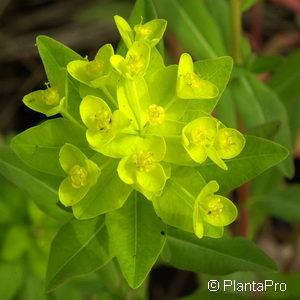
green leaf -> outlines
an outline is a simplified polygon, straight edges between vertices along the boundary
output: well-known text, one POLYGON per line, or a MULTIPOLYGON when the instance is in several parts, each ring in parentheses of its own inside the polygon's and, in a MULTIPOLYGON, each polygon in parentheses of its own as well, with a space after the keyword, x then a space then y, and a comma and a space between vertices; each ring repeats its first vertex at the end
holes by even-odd
POLYGON ((194 57, 198 59, 211 58, 226 54, 225 48, 223 44, 220 32, 214 20, 203 2, 196 0, 187 0, 183 1, 179 0, 154 0, 155 5, 160 16, 167 19, 169 28, 178 36, 185 49, 189 51, 192 55, 194 57))
POLYGON ((232 36, 231 38, 231 31, 230 14, 228 2, 227 0, 217 0, 219 1, 204 0, 204 4, 205 4, 207 8, 218 28, 220 32, 222 40, 223 40, 224 46, 226 49, 226 53, 230 53, 232 41, 231 43, 232 36))
POLYGON ((177 268, 198 272, 223 275, 238 271, 267 271, 276 270, 276 266, 272 260, 261 250, 253 243, 249 240, 242 238, 222 237, 224 238, 215 239, 207 238, 199 239, 192 234, 178 230, 169 228, 167 234, 167 242, 162 256, 164 260, 177 268))
POLYGON ((293 185, 284 189, 278 190, 274 190, 268 193, 252 197, 251 200, 250 205, 256 209, 264 211, 266 213, 284 220, 288 222, 293 222, 300 223, 300 203, 299 199, 300 191, 300 185, 293 185))
POLYGON ((271 122, 267 122, 248 129, 245 133, 246 134, 264 138, 268 139, 272 139, 275 136, 279 129, 281 125, 281 122, 279 121, 269 121, 271 122))
POLYGON ((14 299, 16 294, 20 287, 22 283, 23 277, 23 272, 22 267, 20 264, 14 263, 9 264, 7 263, 1 263, 0 268, 0 283, 1 281, 0 290, 1 300, 9 300, 14 299))
POLYGON ((110 260, 112 256, 109 249, 108 240, 108 234, 106 229, 104 216, 103 216, 89 220, 81 221, 73 219, 62 227, 57 234, 52 243, 49 258, 46 277, 46 290, 49 291, 60 285, 65 281, 73 277, 89 273, 98 269, 110 260))
POLYGON ((215 108, 215 112, 219 120, 226 126, 232 128, 237 128, 237 118, 233 99, 232 94, 230 89, 226 89, 219 100, 215 108))
POLYGON ((197 196, 206 183, 201 175, 194 168, 184 167, 180 167, 172 169, 172 176, 168 180, 161 196, 153 199, 153 204, 157 215, 161 217, 163 221, 169 225, 177 227, 186 231, 193 232, 193 213, 194 203, 197 196))
POLYGON ((296 50, 296 51, 283 61, 278 67, 268 83, 272 90, 274 90, 279 96, 286 107, 289 117, 290 129, 291 127, 293 145, 295 145, 300 127, 300 120, 299 116, 300 102, 299 84, 300 76, 300 63, 299 65, 300 57, 300 50, 296 50))
POLYGON ((197 168, 201 175, 204 177, 205 181, 215 180, 219 183, 220 187, 219 193, 225 194, 246 182, 251 180, 255 177, 278 163, 287 157, 288 153, 287 149, 276 143, 260 138, 250 136, 246 136, 246 143, 242 152, 237 157, 225 161, 228 167, 228 172, 221 169, 212 162, 205 163, 197 168))
MULTIPOLYGON (((127 199, 132 190, 130 186, 121 181, 117 173, 117 169, 118 161, 111 159, 109 159, 101 170, 101 174, 96 185, 92 187, 86 196, 80 202, 73 206, 73 212, 76 218, 81 219, 86 219, 94 217, 108 212, 117 209, 121 207, 127 199)), ((102 159, 98 154, 90 158, 100 166, 102 164, 101 159, 102 159)))
POLYGON ((195 112, 199 111, 203 111, 207 113, 211 113, 217 104, 222 94, 225 89, 230 78, 230 75, 232 70, 233 62, 232 58, 228 56, 224 56, 216 59, 209 59, 195 62, 194 66, 195 68, 195 73, 199 75, 201 79, 206 80, 214 84, 218 88, 219 92, 218 96, 212 99, 198 100, 191 100, 186 114, 191 115, 189 114, 193 113, 190 118, 195 117, 195 112))
POLYGON ((276 71, 271 78, 267 84, 279 95, 283 102, 286 102, 294 98, 299 96, 299 92, 300 70, 300 51, 299 49, 294 52, 279 65, 276 71))
POLYGON ((58 189, 61 178, 41 173, 33 169, 28 167, 23 163, 20 160, 8 147, 0 147, 0 173, 31 196, 31 198, 40 209, 50 216, 58 220, 65 221, 70 219, 70 214, 59 208, 56 203, 58 202, 58 189))
POLYGON ((165 243, 165 225, 159 220, 152 207, 152 203, 136 192, 133 192, 123 207, 111 213, 107 214, 107 224, 113 251, 115 252, 123 274, 130 286, 136 288, 140 286, 147 276, 158 257, 165 243))
POLYGON ((45 68, 46 73, 51 85, 59 87, 60 90, 64 90, 64 86, 66 69, 67 64, 71 61, 76 60, 83 59, 80 55, 75 52, 61 43, 49 37, 41 35, 37 37, 36 43, 45 68))
POLYGON ((65 174, 60 166, 58 158, 60 149, 66 142, 77 146, 86 154, 92 153, 87 144, 84 131, 68 120, 62 118, 58 118, 45 121, 45 122, 40 125, 31 128, 19 134, 12 139, 11 146, 15 153, 29 166, 39 171, 51 174, 64 176, 65 174))
MULTIPOLYGON (((292 149, 291 142, 291 133, 288 124, 288 118, 285 108, 276 95, 268 86, 256 79, 251 73, 243 72, 242 76, 235 80, 231 86, 234 96, 238 112, 246 129, 263 124, 264 123, 272 121, 281 121, 281 126, 273 141, 278 142, 290 150, 292 149)), ((292 157, 288 158, 278 166, 285 176, 289 177, 293 176, 294 168, 292 157)))

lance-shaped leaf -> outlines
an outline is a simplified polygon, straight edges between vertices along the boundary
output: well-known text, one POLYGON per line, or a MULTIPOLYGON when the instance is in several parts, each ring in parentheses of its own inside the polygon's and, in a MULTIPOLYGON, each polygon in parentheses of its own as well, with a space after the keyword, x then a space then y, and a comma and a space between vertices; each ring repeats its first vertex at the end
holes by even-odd
POLYGON ((235 188, 252 179, 266 170, 274 166, 287 157, 288 153, 287 149, 276 143, 260 138, 250 136, 246 136, 246 143, 244 149, 237 157, 227 160, 226 163, 228 167, 228 171, 222 170, 212 162, 207 162, 197 168, 198 170, 206 181, 216 180, 220 186, 220 194, 226 194, 235 188))
POLYGON ((98 269, 110 260, 113 255, 110 251, 109 247, 107 230, 105 224, 105 220, 104 216, 83 221, 72 220, 66 224, 61 228, 52 242, 48 264, 46 278, 46 290, 49 291, 57 287, 65 281, 77 276, 89 273, 98 269))
POLYGON ((69 220, 72 215, 63 210, 57 205, 58 199, 58 189, 61 178, 55 176, 44 174, 33 169, 24 164, 8 147, 0 147, 0 173, 17 186, 23 191, 27 193, 40 209, 48 215, 58 220, 63 221, 69 220))
POLYGON ((204 1, 192 0, 180 1, 182 0, 153 0, 154 3, 159 15, 167 20, 168 20, 168 27, 174 32, 175 32, 183 46, 197 59, 206 58, 212 58, 226 54, 226 52, 221 35, 220 30, 217 26, 216 22, 205 6, 204 1))
POLYGON ((159 220, 153 209, 151 202, 147 200, 140 194, 134 191, 123 207, 111 213, 107 214, 106 222, 113 251, 115 252, 123 274, 130 286, 136 288, 140 286, 147 276, 158 257, 165 243, 165 224, 159 220))
POLYGON ((300 79, 300 61, 299 63, 300 55, 300 50, 298 49, 282 61, 269 81, 268 84, 280 97, 283 102, 286 103, 294 98, 298 98, 299 94, 298 84, 300 79))
POLYGON ((62 118, 59 118, 46 121, 40 125, 31 128, 19 134, 12 139, 11 143, 11 147, 21 160, 31 167, 42 172, 62 176, 65 174, 60 166, 58 158, 60 149, 65 143, 70 143, 80 148, 86 154, 91 153, 91 149, 89 147, 85 137, 84 131, 68 120, 62 118))
POLYGON ((38 36, 36 40, 36 44, 43 63, 48 78, 47 89, 45 90, 39 90, 26 95, 23 99, 24 104, 35 111, 43 113, 48 116, 54 115, 62 111, 65 94, 65 85, 67 77, 66 74, 66 67, 69 62, 76 59, 82 59, 81 56, 69 48, 57 41, 47 36, 38 36))
POLYGON ((49 37, 41 35, 37 37, 36 43, 38 48, 39 53, 43 62, 46 73, 51 86, 59 88, 58 90, 64 91, 65 81, 65 74, 68 63, 74 60, 79 60, 83 58, 78 54, 66 46, 59 42, 49 37))
MULTIPOLYGON (((291 141, 291 134, 288 122, 287 113, 285 108, 276 95, 267 85, 261 82, 251 74, 248 72, 243 71, 243 76, 240 77, 233 81, 231 86, 236 106, 239 114, 246 128, 246 129, 263 124, 263 123, 273 121, 281 121, 281 126, 273 140, 285 146, 288 150, 292 150, 291 141), (252 118, 255 114, 256 118, 252 118)), ((294 165, 291 156, 288 159, 284 161, 278 166, 284 175, 288 177, 292 176, 294 172, 294 165)))
POLYGON ((207 238, 199 239, 192 234, 184 232, 180 230, 168 228, 167 235, 167 241, 162 255, 164 260, 177 268, 199 272, 221 275, 243 270, 244 271, 269 271, 276 270, 276 265, 270 258, 251 241, 244 238, 239 238, 225 237, 218 239, 213 239, 207 238))

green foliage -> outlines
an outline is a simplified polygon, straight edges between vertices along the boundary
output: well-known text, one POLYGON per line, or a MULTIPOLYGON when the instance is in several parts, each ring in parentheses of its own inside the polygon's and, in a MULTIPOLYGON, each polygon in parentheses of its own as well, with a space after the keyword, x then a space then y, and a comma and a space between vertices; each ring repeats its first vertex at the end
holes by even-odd
POLYGON ((190 0, 183 1, 177 0, 168 0, 162 1, 158 0, 154 0, 155 5, 162 17, 168 20, 170 28, 180 39, 185 48, 189 50, 193 56, 199 59, 202 58, 212 58, 226 54, 219 30, 203 2, 204 1, 190 0), (205 27, 201 25, 205 23, 205 27))
POLYGON ((106 221, 112 246, 112 251, 115 252, 123 274, 131 287, 136 288, 140 286, 156 261, 163 248, 166 239, 165 234, 166 229, 164 223, 159 220, 151 206, 150 202, 139 194, 134 191, 123 207, 115 211, 108 214, 106 221))
MULTIPOLYGON (((243 120, 246 128, 250 128, 254 126, 257 126, 266 122, 276 121, 277 120, 281 122, 280 128, 274 138, 274 140, 284 145, 287 149, 291 149, 291 134, 288 122, 287 114, 284 106, 280 101, 274 92, 273 92, 264 84, 259 81, 252 74, 247 73, 233 81, 232 86, 231 86, 237 109, 243 120), (252 118, 254 114, 257 118, 252 118)), ((288 177, 293 177, 294 169, 292 158, 291 157, 279 165, 279 166, 284 175, 288 177)))
POLYGON ((246 142, 245 147, 239 156, 228 161, 227 163, 228 167, 228 171, 225 171, 219 168, 212 162, 208 162, 197 168, 199 170, 206 181, 215 179, 220 185, 220 192, 224 194, 250 180, 254 178, 272 166, 273 166, 287 157, 288 151, 283 147, 273 142, 264 139, 251 136, 246 136, 246 142))
POLYGON ((61 284, 66 280, 79 275, 88 273, 100 268, 104 264, 109 261, 112 256, 108 242, 108 235, 105 223, 104 216, 84 221, 72 220, 66 224, 59 230, 52 243, 49 258, 46 280, 46 290, 49 291, 61 284))
POLYGON ((11 143, 11 146, 15 153, 27 164, 36 170, 54 175, 63 176, 65 174, 59 163, 59 153, 62 146, 66 143, 75 145, 88 154, 93 152, 89 148, 85 137, 84 132, 74 125, 68 120, 61 118, 49 120, 40 125, 33 127, 14 137, 11 143))
POLYGON ((58 190, 60 178, 45 174, 28 167, 7 147, 2 146, 0 149, 0 171, 7 179, 15 183, 20 189, 25 191, 41 210, 50 216, 61 221, 67 221, 72 216, 57 206, 58 198, 58 190))
POLYGON ((176 267, 182 269, 211 274, 228 274, 239 270, 246 271, 259 271, 276 270, 277 268, 271 259, 258 248, 255 244, 248 240, 241 238, 233 238, 225 237, 215 240, 207 238, 199 239, 189 233, 173 229, 168 229, 166 245, 162 256, 167 262, 176 267), (188 252, 188 256, 184 254, 188 252))

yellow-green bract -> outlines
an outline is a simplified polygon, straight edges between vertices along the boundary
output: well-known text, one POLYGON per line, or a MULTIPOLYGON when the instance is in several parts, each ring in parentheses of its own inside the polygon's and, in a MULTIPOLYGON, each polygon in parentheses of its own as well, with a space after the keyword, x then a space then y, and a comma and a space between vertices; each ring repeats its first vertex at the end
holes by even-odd
POLYGON ((88 192, 91 187, 96 184, 98 178, 100 174, 100 170, 98 166, 93 162, 86 157, 78 148, 70 144, 66 144, 60 149, 59 159, 62 169, 69 175, 61 182, 59 189, 59 197, 61 202, 66 206, 71 206, 79 202, 88 192))

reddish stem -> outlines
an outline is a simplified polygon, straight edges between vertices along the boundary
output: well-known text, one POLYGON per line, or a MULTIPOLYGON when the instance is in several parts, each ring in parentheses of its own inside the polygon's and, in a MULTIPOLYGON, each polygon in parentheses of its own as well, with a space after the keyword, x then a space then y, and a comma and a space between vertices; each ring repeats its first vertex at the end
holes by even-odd
POLYGON ((239 209, 239 217, 238 222, 237 235, 245 237, 247 237, 249 233, 249 214, 248 210, 247 205, 249 194, 249 183, 247 183, 243 185, 238 189, 239 209))
POLYGON ((258 3, 251 8, 250 13, 251 22, 250 26, 250 40, 252 47, 252 48, 255 53, 259 53, 261 51, 262 47, 263 40, 262 29, 263 25, 262 18, 262 4, 258 3))

